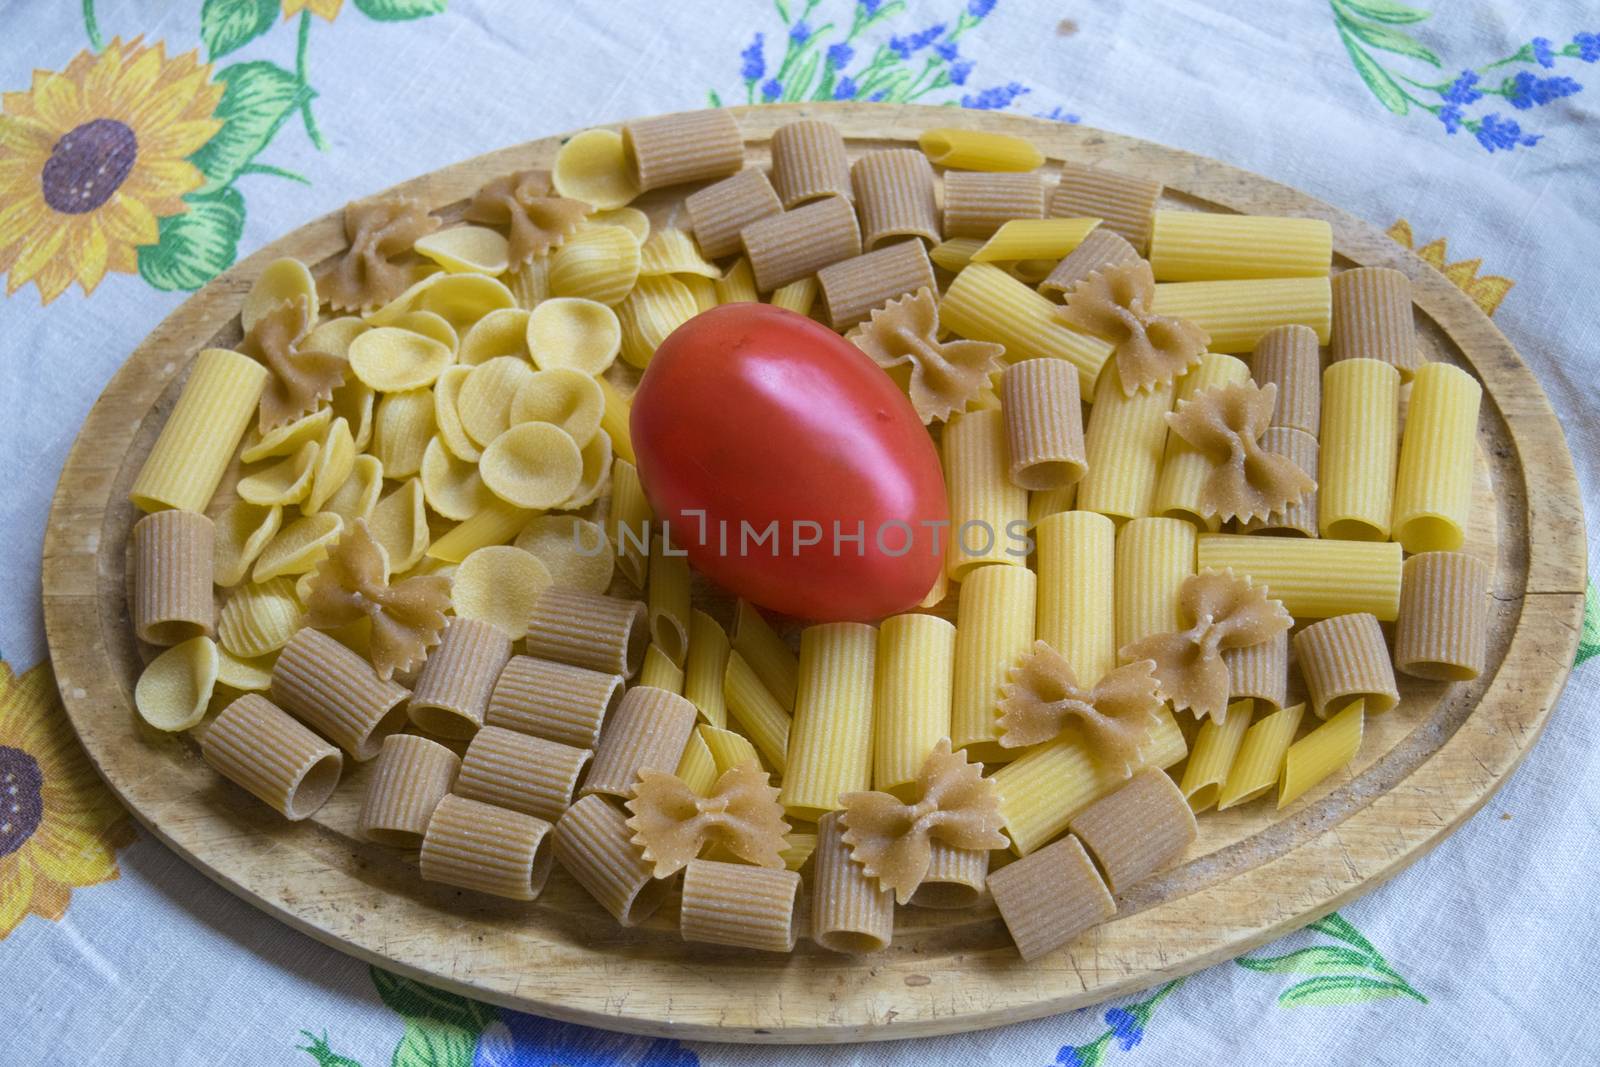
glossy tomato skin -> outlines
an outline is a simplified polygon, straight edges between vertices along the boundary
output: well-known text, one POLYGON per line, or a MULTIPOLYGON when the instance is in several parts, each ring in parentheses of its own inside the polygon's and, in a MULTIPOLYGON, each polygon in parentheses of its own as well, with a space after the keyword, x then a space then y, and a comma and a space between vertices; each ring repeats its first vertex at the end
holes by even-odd
POLYGON ((630 427, 642 482, 657 519, 669 521, 673 545, 685 549, 693 566, 725 589, 775 611, 817 621, 871 621, 916 606, 931 589, 943 563, 942 545, 948 534, 948 502, 938 451, 905 395, 880 368, 842 337, 808 318, 771 305, 743 303, 709 309, 681 326, 658 347, 633 398, 630 427), (776 521, 778 542, 756 541, 776 521), (835 548, 834 523, 843 535, 835 548))

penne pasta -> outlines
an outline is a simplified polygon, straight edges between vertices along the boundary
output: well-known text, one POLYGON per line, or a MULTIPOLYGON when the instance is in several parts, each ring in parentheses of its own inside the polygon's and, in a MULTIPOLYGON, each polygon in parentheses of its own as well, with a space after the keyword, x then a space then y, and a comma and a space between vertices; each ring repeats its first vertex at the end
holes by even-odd
POLYGON ((975 568, 989 563, 1025 566, 1026 554, 1019 540, 1027 525, 1028 498, 1025 490, 1008 479, 1006 425, 1002 411, 972 411, 951 417, 943 433, 943 460, 949 499, 950 525, 945 567, 948 577, 958 581, 975 568))
POLYGON ((1081 480, 1088 469, 1077 372, 1060 360, 1028 359, 1013 364, 1003 373, 1002 402, 1007 437, 1010 481, 1026 490, 1041 491, 1066 488, 1081 480))
POLYGON ((1259 386, 1277 385, 1277 400, 1270 425, 1299 430, 1315 438, 1320 432, 1323 376, 1316 332, 1307 326, 1289 325, 1268 330, 1256 345, 1251 358, 1251 377, 1259 386))
POLYGON ((1116 903, 1082 845, 1071 835, 989 875, 987 886, 1023 960, 1032 960, 1063 946, 1116 913, 1116 903))
POLYGON ((745 864, 693 858, 685 867, 680 910, 680 932, 685 941, 724 945, 760 951, 791 952, 796 943, 795 906, 801 883, 800 875, 790 870, 772 870, 745 864))
POLYGON ((199 739, 202 757, 219 773, 289 819, 297 822, 315 813, 333 793, 342 772, 343 760, 339 750, 299 723, 266 698, 252 692, 232 701, 210 724, 199 739))
POLYGON ((571 876, 624 927, 636 926, 658 910, 670 892, 672 882, 653 878, 653 864, 646 862, 633 842, 625 813, 612 802, 600 796, 585 796, 575 803, 555 824, 554 855, 571 876))
POLYGON ((919 146, 932 163, 952 169, 1005 172, 1032 171, 1044 163, 1044 155, 1033 143, 1024 138, 1006 134, 958 128, 936 128, 924 131, 918 138, 919 146))
POLYGON ((1398 544, 1330 540, 1291 539, 1230 534, 1201 534, 1197 547, 1198 569, 1229 569, 1262 585, 1297 619, 1330 617, 1339 614, 1370 612, 1381 621, 1393 621, 1399 612, 1402 549, 1398 544))
POLYGON ((727 722, 727 707, 724 692, 724 682, 731 656, 731 647, 727 634, 717 621, 703 611, 692 609, 689 622, 689 643, 684 669, 683 695, 695 706, 702 720, 712 726, 725 727, 727 722))
POLYGON ((1201 717, 1193 747, 1186 763, 1180 789, 1191 810, 1197 814, 1215 806, 1253 716, 1255 703, 1251 698, 1232 700, 1228 706, 1224 720, 1220 723, 1210 716, 1201 717))
POLYGON ((1278 810, 1282 809, 1336 772, 1352 763, 1360 749, 1364 730, 1364 701, 1356 698, 1302 738, 1290 745, 1286 753, 1279 783, 1278 810))
POLYGON ((1003 223, 972 257, 972 262, 1002 262, 1051 261, 1050 266, 1076 249, 1099 224, 1097 218, 1015 218, 1003 223))
POLYGON ((674 664, 681 666, 687 653, 689 637, 688 627, 690 616, 690 573, 687 559, 681 550, 673 551, 667 534, 652 540, 648 587, 648 621, 652 641, 674 664))
POLYGON ((1185 629, 1180 604, 1180 591, 1185 579, 1196 573, 1196 529, 1190 522, 1169 518, 1145 518, 1126 523, 1118 533, 1116 545, 1115 592, 1116 646, 1119 650, 1150 635, 1185 629))
POLYGON ((1153 226, 1155 208, 1164 188, 1161 183, 1098 168, 1063 162, 1058 182, 1051 195, 1048 214, 1052 217, 1096 217, 1103 220, 1102 226, 1126 239, 1136 252, 1143 253, 1148 244, 1153 226))
POLYGON ((781 214, 785 206, 764 172, 758 168, 746 168, 727 178, 690 194, 684 202, 690 225, 702 254, 713 259, 737 254, 741 249, 740 233, 746 226, 761 219, 781 214))
POLYGON ((1069 831, 1094 859, 1112 893, 1119 893, 1177 862, 1197 835, 1195 816, 1181 790, 1164 771, 1146 767, 1113 792, 1087 806, 1069 821, 1069 831))
MULTIPOLYGON (((1155 492, 1153 508, 1156 514, 1168 517, 1187 519, 1200 527, 1215 531, 1221 527, 1220 516, 1203 514, 1200 505, 1201 492, 1213 468, 1207 456, 1192 446, 1177 433, 1170 433, 1167 438, 1155 492)), ((1192 400, 1204 390, 1250 381, 1250 371, 1246 364, 1231 356, 1207 352, 1198 364, 1177 381, 1174 398, 1175 409, 1192 400)))
POLYGON ((1247 730, 1217 800, 1217 810, 1221 811, 1257 799, 1278 783, 1288 748, 1293 740, 1306 707, 1301 704, 1280 710, 1257 721, 1247 730))
POLYGON ((1332 364, 1324 374, 1322 432, 1319 444, 1318 525, 1323 538, 1365 541, 1387 541, 1390 534, 1397 460, 1400 376, 1392 365, 1375 360, 1352 359, 1332 364))
POLYGON ((1331 359, 1335 363, 1353 359, 1369 359, 1388 363, 1396 369, 1402 381, 1408 381, 1423 360, 1416 343, 1409 279, 1401 272, 1388 268, 1356 268, 1336 274, 1332 281, 1332 338, 1331 359))
POLYGON ((159 645, 174 645, 197 636, 212 636, 215 629, 215 601, 213 596, 214 528, 212 520, 201 514, 176 509, 148 514, 134 525, 131 536, 134 580, 130 608, 135 634, 140 640, 159 645))
POLYGON ((794 653, 755 607, 741 598, 736 604, 732 643, 733 650, 742 656, 768 691, 787 713, 794 709, 799 676, 799 664, 794 653))
POLYGON ((253 416, 271 374, 263 365, 240 353, 222 349, 204 349, 197 357, 175 405, 129 491, 131 502, 146 513, 172 508, 200 513, 206 509, 253 416))
POLYGON ((951 735, 951 707, 956 627, 933 615, 915 613, 891 616, 879 626, 876 657, 872 788, 910 802, 924 763, 940 740, 951 735))
MULTIPOLYGON (((953 172, 944 175, 944 238, 989 238, 1013 220, 1044 218, 1045 191, 1042 176, 1036 173, 953 172)), ((990 259, 1016 259, 1041 258, 1030 254, 1021 256, 991 256, 990 259)))
POLYGON ((1067 660, 1079 684, 1088 690, 1117 665, 1115 618, 1115 529, 1110 519, 1093 512, 1069 511, 1044 517, 1036 527, 1038 588, 1036 638, 1047 643, 1067 660))
POLYGON ((733 721, 755 744, 769 765, 781 776, 786 772, 792 721, 790 715, 770 692, 741 653, 734 651, 728 655, 724 676, 722 692, 727 712, 733 721))
POLYGON ((853 200, 850 167, 843 136, 833 123, 819 120, 801 120, 780 126, 772 135, 771 150, 773 165, 772 183, 784 209, 792 208, 813 200, 832 196, 853 200))
POLYGON ((744 145, 737 123, 730 112, 716 108, 658 116, 624 124, 622 134, 624 151, 638 188, 644 191, 685 183, 719 178, 737 172, 743 164, 744 145))
POLYGON ((1331 329, 1331 292, 1328 277, 1157 283, 1152 308, 1155 314, 1188 319, 1210 335, 1209 351, 1244 354, 1253 350, 1268 331, 1286 325, 1302 325, 1315 330, 1319 343, 1327 343, 1331 329))
POLYGON ((462 759, 453 791, 458 796, 544 819, 555 820, 571 805, 576 787, 593 752, 494 726, 485 726, 476 732, 462 759))
POLYGON ((796 705, 780 801, 792 816, 811 820, 839 807, 839 795, 871 788, 874 680, 877 633, 874 627, 857 623, 840 622, 811 626, 802 632, 796 705))
POLYGON ((295 633, 283 649, 274 666, 270 691, 272 701, 327 737, 357 761, 365 761, 379 754, 384 738, 405 726, 408 691, 397 683, 380 678, 370 663, 328 635, 306 626, 295 633))
POLYGON ((767 292, 812 275, 824 267, 860 255, 862 251, 861 231, 849 202, 837 197, 829 197, 749 224, 741 230, 741 242, 757 290, 767 292))
POLYGON ((810 275, 779 287, 773 291, 769 302, 774 306, 784 308, 797 314, 809 316, 817 299, 818 291, 818 283, 815 275, 810 275))
POLYGON ((697 719, 694 707, 677 694, 644 686, 635 686, 626 691, 620 704, 604 725, 589 774, 579 796, 602 794, 623 798, 631 797, 640 771, 655 770, 670 774, 676 769, 697 719))
POLYGON ((908 239, 896 242, 860 256, 829 265, 817 273, 816 280, 828 320, 835 330, 844 331, 868 319, 871 312, 902 296, 936 286, 933 270, 924 246, 920 241, 908 239))
POLYGON ((704 796, 710 793, 719 775, 716 761, 701 732, 697 729, 691 732, 674 776, 681 780, 699 795, 704 796))
POLYGON ((595 379, 601 390, 603 403, 600 427, 611 440, 614 454, 631 464, 636 461, 629 429, 630 403, 607 378, 600 377, 595 379))
POLYGON ((530 618, 526 638, 527 651, 531 655, 606 673, 631 677, 638 672, 649 639, 645 608, 643 603, 559 588, 549 588, 538 598, 530 618))
POLYGON ((1394 664, 1398 669, 1413 676, 1444 681, 1462 681, 1476 678, 1486 667, 1490 601, 1491 568, 1479 559, 1457 552, 1424 552, 1406 559, 1402 569, 1402 590, 1394 644, 1394 664))
POLYGON ((364 836, 377 843, 399 847, 416 847, 421 844, 434 811, 453 786, 460 764, 459 756, 443 745, 419 736, 394 734, 386 738, 373 767, 358 819, 358 827, 364 836))
POLYGON ((937 266, 953 274, 958 273, 971 262, 972 255, 983 245, 984 240, 976 238, 950 238, 933 247, 928 254, 931 261, 937 266))
POLYGON ((413 724, 425 732, 444 738, 470 738, 482 726, 496 683, 512 655, 512 638, 495 624, 457 615, 449 620, 438 645, 429 652, 413 688, 407 711, 413 724))
POLYGON ((1354 697, 1364 698, 1367 712, 1376 715, 1389 711, 1398 703, 1399 695, 1388 648, 1377 619, 1368 612, 1336 616, 1320 621, 1299 631, 1293 638, 1294 650, 1308 689, 1310 710, 1320 718, 1327 718, 1334 706, 1354 697))
POLYGON ((601 672, 519 654, 510 659, 500 673, 491 694, 483 721, 488 725, 513 730, 580 749, 596 748, 604 723, 622 700, 624 686, 621 674, 601 672))
POLYGON ((999 748, 998 705, 1000 690, 1013 664, 1033 646, 1038 579, 1028 567, 988 565, 969 572, 962 583, 955 639, 950 734, 954 748, 966 750, 969 759, 988 763, 1013 754, 999 748))
POLYGON ((422 842, 419 863, 422 879, 517 900, 536 900, 547 880, 554 858, 548 843, 552 828, 546 820, 457 796, 445 796, 434 810, 422 842))
POLYGON ((756 748, 746 736, 731 730, 701 724, 694 732, 704 742, 714 761, 718 776, 743 764, 754 762, 760 764, 762 760, 756 748))
POLYGON ((1080 372, 1080 394, 1093 396, 1096 380, 1113 347, 1098 339, 1072 331, 1055 315, 1055 304, 991 264, 974 263, 961 270, 940 300, 940 323, 961 337, 1005 345, 1007 359, 1013 362, 1042 357, 1066 359, 1080 372))
POLYGON ((1464 540, 1464 530, 1471 509, 1477 425, 1482 388, 1467 372, 1443 363, 1425 363, 1414 371, 1395 483, 1392 530, 1394 538, 1410 553, 1459 550, 1464 540))
POLYGON ((861 866, 851 860, 849 847, 843 841, 844 830, 838 812, 829 812, 818 821, 812 887, 812 938, 819 946, 830 951, 855 954, 876 952, 888 947, 893 935, 895 909, 893 893, 880 888, 876 880, 868 877, 861 866))
POLYGON ((480 548, 509 543, 536 513, 495 498, 470 518, 458 524, 426 547, 425 552, 428 557, 446 563, 459 563, 480 548))
POLYGON ((677 695, 683 695, 684 671, 675 664, 661 649, 658 645, 653 644, 646 650, 637 685, 662 689, 677 695))
POLYGON ((617 565, 625 578, 641 592, 645 592, 651 551, 653 515, 634 464, 626 459, 618 458, 613 461, 610 519, 617 565))
POLYGON ((1148 257, 1157 281, 1190 281, 1302 277, 1326 278, 1332 266, 1332 232, 1329 223, 1323 219, 1223 214, 1218 212, 1159 210, 1155 212, 1148 257))
POLYGON ((926 156, 914 149, 881 149, 862 155, 851 167, 851 176, 856 205, 860 213, 862 247, 869 252, 890 239, 910 236, 922 239, 932 246, 941 240, 934 174, 926 156))

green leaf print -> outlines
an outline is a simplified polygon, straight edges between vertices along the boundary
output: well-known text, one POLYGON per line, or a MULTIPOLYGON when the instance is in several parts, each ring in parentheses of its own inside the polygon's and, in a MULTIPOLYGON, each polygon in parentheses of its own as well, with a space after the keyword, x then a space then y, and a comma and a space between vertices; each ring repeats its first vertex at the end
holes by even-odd
POLYGON ((446 6, 446 0, 353 0, 355 7, 368 17, 380 21, 402 21, 425 17, 442 12, 446 6))
POLYGON ((1337 912, 1333 912, 1323 918, 1309 925, 1307 929, 1328 935, 1353 945, 1369 955, 1377 955, 1377 950, 1358 930, 1337 912))
POLYGON ((1352 969, 1369 969, 1379 973, 1385 973, 1373 965, 1371 955, 1354 950, 1333 946, 1318 946, 1276 957, 1262 958, 1243 957, 1238 960, 1239 964, 1253 970, 1270 973, 1330 974, 1343 973, 1352 969))
POLYGON ((1345 25, 1340 23, 1338 31, 1355 68, 1374 95, 1388 110, 1397 115, 1406 115, 1409 109, 1408 96, 1383 67, 1374 60, 1357 42, 1345 25))
POLYGON ((1585 608, 1580 638, 1574 663, 1575 667, 1600 652, 1600 596, 1592 580, 1586 586, 1585 608))
POLYGON ((230 184, 271 140, 281 126, 301 105, 314 97, 315 93, 292 73, 266 61, 253 61, 226 67, 217 76, 227 85, 214 117, 224 122, 220 131, 190 158, 208 180, 199 192, 208 193, 230 184))
POLYGON ((201 10, 201 34, 210 59, 214 60, 241 47, 272 28, 280 10, 280 0, 204 0, 201 10))
POLYGON ((1281 1007, 1348 1005, 1380 999, 1408 996, 1426 1004, 1426 999, 1402 981, 1381 980, 1349 975, 1314 978, 1291 987, 1279 996, 1278 1001, 1281 1007))
POLYGON ((1436 54, 1406 34, 1381 26, 1352 20, 1348 25, 1350 30, 1365 43, 1381 50, 1418 59, 1438 68, 1441 64, 1436 54))
POLYGON ((431 1019, 459 1029, 471 1031, 475 1037, 494 1019, 493 1009, 473 1000, 436 989, 372 966, 371 976, 379 996, 387 1006, 407 1019, 431 1019))
POLYGON ((1430 12, 1409 7, 1387 0, 1340 0, 1340 6, 1352 13, 1375 21, 1392 24, 1407 24, 1428 20, 1431 16, 1430 12))
POLYGON ((302 1030, 301 1035, 307 1040, 308 1044, 295 1047, 300 1051, 305 1052, 316 1060, 318 1067, 362 1067, 359 1061, 335 1053, 331 1047, 325 1030, 320 1037, 309 1031, 302 1030))
POLYGON ((468 1031, 431 1019, 407 1019, 402 1037, 393 1054, 392 1067, 471 1067, 478 1040, 478 1033, 468 1031))
POLYGON ((1290 986, 1277 995, 1281 1007, 1345 1004, 1402 996, 1427 1004, 1427 998, 1411 986, 1352 924, 1335 912, 1306 927, 1307 932, 1325 935, 1344 943, 1340 945, 1318 945, 1274 957, 1239 957, 1234 963, 1249 970, 1264 973, 1309 975, 1315 976, 1290 986))
POLYGON ((160 219, 158 243, 140 247, 138 251, 138 272, 153 287, 164 291, 197 289, 233 263, 244 224, 245 210, 243 198, 230 186, 210 196, 191 195, 185 198, 189 205, 188 212, 160 219))

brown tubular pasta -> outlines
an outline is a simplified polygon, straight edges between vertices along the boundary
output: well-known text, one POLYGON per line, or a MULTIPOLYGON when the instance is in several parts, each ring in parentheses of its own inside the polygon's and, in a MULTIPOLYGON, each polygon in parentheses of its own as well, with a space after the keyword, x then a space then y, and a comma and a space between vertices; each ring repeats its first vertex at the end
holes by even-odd
POLYGON ((832 122, 816 120, 802 120, 779 127, 772 136, 773 183, 784 208, 792 208, 807 202, 836 195, 848 201, 853 199, 850 167, 843 136, 832 122))
POLYGON ((653 879, 652 870, 631 840, 632 833, 621 810, 602 796, 581 797, 555 824, 555 857, 575 880, 624 927, 632 927, 646 919, 658 909, 670 891, 671 881, 653 879))
POLYGON ((1337 616, 1314 623, 1297 633, 1293 639, 1295 653, 1308 689, 1310 707, 1320 719, 1354 699, 1364 699, 1366 712, 1374 715, 1389 711, 1398 703, 1399 695, 1389 652, 1378 619, 1369 612, 1337 616))
POLYGON ((418 728, 444 738, 469 738, 483 725, 491 695, 504 668, 512 655, 512 640, 495 624, 456 616, 449 621, 439 645, 429 654, 415 683, 409 706, 409 718, 418 728))
POLYGON ((1229 673, 1229 703, 1248 698, 1269 705, 1272 711, 1280 710, 1286 705, 1288 674, 1288 632, 1283 630, 1268 640, 1255 645, 1225 651, 1222 656, 1229 673))
POLYGON ((1411 556, 1403 565, 1401 599, 1395 634, 1394 663, 1403 673, 1434 680, 1461 681, 1476 678, 1486 666, 1491 570, 1483 561, 1460 552, 1426 552, 1411 556))
POLYGON ((932 266, 922 242, 908 239, 825 267, 816 274, 823 302, 830 323, 835 330, 844 331, 866 320, 872 311, 897 298, 924 288, 935 289, 935 279, 932 266))
POLYGON ((247 694, 227 705, 200 737, 202 758, 225 777, 293 821, 305 819, 321 807, 337 786, 344 762, 339 751, 259 694, 247 694))
POLYGON ((766 292, 810 276, 827 266, 859 255, 862 250, 860 228, 849 202, 837 197, 828 198, 751 223, 741 231, 741 241, 752 269, 757 289, 766 292))
POLYGON ((1197 835, 1196 820, 1188 802, 1170 776, 1158 768, 1146 768, 1118 790, 1090 804, 1071 819, 1067 827, 1097 863, 1112 893, 1119 893, 1178 861, 1197 835))
POLYGON ((724 109, 713 108, 667 115, 626 123, 622 130, 624 150, 640 190, 644 191, 689 182, 711 180, 735 173, 742 167, 744 154, 743 141, 737 123, 730 112, 724 109))
POLYGON ((552 586, 541 594, 530 616, 526 645, 529 655, 605 673, 632 677, 640 668, 649 639, 645 605, 640 601, 625 600, 552 586))
POLYGON ((132 529, 132 546, 134 585, 131 612, 137 638, 155 645, 173 645, 196 636, 212 636, 216 625, 213 589, 214 527, 211 519, 198 513, 169 509, 144 516, 132 529))
POLYGON ((334 311, 367 311, 390 300, 406 288, 412 278, 409 268, 391 261, 395 257, 410 251, 415 241, 437 230, 441 224, 439 219, 429 214, 420 199, 396 198, 347 203, 343 219, 348 248, 335 266, 317 279, 318 292, 334 311))
POLYGON ((1039 291, 1047 296, 1065 294, 1092 273, 1111 267, 1128 266, 1139 261, 1140 255, 1124 237, 1109 229, 1099 227, 1089 233, 1080 245, 1061 260, 1039 286, 1039 291))
POLYGON ((1402 381, 1408 381, 1423 360, 1416 343, 1409 278, 1401 272, 1388 268, 1355 268, 1334 275, 1332 281, 1332 323, 1331 358, 1333 362, 1358 358, 1376 359, 1391 364, 1400 372, 1402 381))
POLYGON ((1115 915, 1116 906, 1108 888, 1077 838, 1070 835, 988 875, 987 886, 1023 960, 1032 960, 1066 944, 1080 934, 1115 915))
POLYGON ((876 881, 868 877, 861 866, 851 860, 849 847, 844 843, 839 811, 823 815, 817 825, 817 841, 813 856, 812 936, 818 945, 831 951, 857 954, 879 951, 887 947, 892 939, 894 923, 894 900, 892 892, 880 889, 876 881))
POLYGON ((675 771, 696 721, 697 712, 693 704, 676 694, 646 686, 637 686, 628 690, 603 730, 592 767, 580 795, 606 794, 622 798, 632 797, 640 771, 657 770, 670 775, 675 771))
MULTIPOLYGON (((1298 502, 1271 512, 1264 518, 1255 519, 1243 525, 1244 532, 1269 532, 1319 537, 1317 488, 1313 485, 1298 502)), ((1319 475, 1319 445, 1316 437, 1294 428, 1274 426, 1267 429, 1259 441, 1261 451, 1286 457, 1314 481, 1319 475)))
POLYGON ((1087 471, 1078 370, 1066 361, 1048 358, 1024 360, 1009 367, 1003 375, 1001 404, 1007 431, 1010 479, 1015 484, 1031 491, 1059 489, 1075 484, 1087 471))
POLYGON ((703 255, 710 258, 719 258, 740 252, 740 234, 744 227, 766 217, 781 214, 783 206, 764 171, 751 167, 689 195, 684 202, 692 231, 703 255))
POLYGON ((386 738, 374 765, 358 821, 361 832, 369 839, 385 845, 415 847, 421 843, 435 809, 453 786, 461 761, 454 751, 420 736, 395 734, 386 738))
POLYGON ((1305 325, 1292 324, 1273 328, 1266 332, 1257 344, 1250 361, 1252 378, 1261 387, 1274 383, 1277 387, 1277 402, 1270 425, 1298 430, 1315 438, 1320 432, 1322 371, 1316 332, 1305 325))
POLYGON ((422 842, 419 868, 422 879, 512 899, 533 900, 541 893, 552 867, 551 825, 543 819, 454 795, 443 797, 435 809, 422 842))
POLYGON ((797 872, 703 859, 690 860, 684 873, 679 929, 684 940, 765 951, 792 952, 796 942, 794 915, 801 877, 797 872))
POLYGON ((974 906, 982 896, 989 868, 990 852, 986 850, 958 849, 936 841, 932 846, 928 871, 919 887, 909 901, 909 905, 931 909, 959 909, 974 906))
POLYGON ((623 680, 621 674, 608 674, 528 656, 514 656, 508 661, 494 685, 484 722, 578 748, 592 749, 598 744, 603 723, 623 697, 623 680))
POLYGON ((946 239, 960 237, 989 238, 1006 222, 1015 219, 1044 217, 1045 193, 1042 176, 1036 172, 1022 173, 1004 173, 949 171, 944 175, 944 235, 946 239))
POLYGON ((401 728, 407 719, 403 705, 410 693, 396 682, 382 679, 366 660, 330 636, 307 626, 297 631, 282 651, 273 668, 270 690, 273 701, 340 746, 359 762, 377 756, 385 737, 401 728))
POLYGON ((1058 183, 1050 197, 1048 212, 1049 217, 1088 217, 1102 219, 1102 227, 1123 236, 1141 255, 1147 248, 1154 221, 1154 211, 1163 189, 1162 183, 1096 168, 1063 162, 1058 183))
POLYGON ((941 240, 933 170, 925 154, 916 149, 887 149, 868 153, 857 160, 851 169, 852 185, 860 213, 864 248, 871 250, 890 238, 915 236, 935 245, 941 240))
POLYGON ((477 732, 461 762, 460 771, 453 789, 457 795, 548 820, 555 820, 570 806, 577 783, 592 752, 497 727, 486 726, 477 732))

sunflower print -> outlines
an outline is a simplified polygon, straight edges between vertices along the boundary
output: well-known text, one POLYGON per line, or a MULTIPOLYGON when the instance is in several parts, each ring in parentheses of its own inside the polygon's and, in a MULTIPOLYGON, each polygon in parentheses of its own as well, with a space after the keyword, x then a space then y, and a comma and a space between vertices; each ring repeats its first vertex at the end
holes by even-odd
POLYGON ((184 195, 201 187, 205 177, 187 159, 221 128, 212 116, 224 92, 194 51, 168 60, 163 43, 147 47, 137 37, 126 43, 114 38, 101 53, 82 52, 60 73, 36 70, 30 90, 4 94, 0 123, 0 245, 0 271, 7 272, 7 295, 32 282, 46 304, 75 282, 88 295, 109 272, 137 272, 137 247, 158 241, 158 219, 187 211, 184 195))
POLYGON ((0 661, 0 940, 10 934, 29 912, 54 922, 64 915, 73 889, 117 879, 116 850, 132 842, 136 834, 130 819, 97 776, 62 710, 48 664, 40 664, 17 678, 8 665, 0 661))
POLYGON ((1471 298, 1487 316, 1492 316, 1515 283, 1510 278, 1494 275, 1478 275, 1483 260, 1477 258, 1447 263, 1447 239, 1438 238, 1418 248, 1415 244, 1412 228, 1408 220, 1400 218, 1385 231, 1389 237, 1408 249, 1414 250, 1418 256, 1431 265, 1471 298))
POLYGON ((282 10, 285 19, 291 18, 303 10, 308 10, 312 13, 330 22, 336 18, 342 8, 343 0, 282 0, 282 10))

